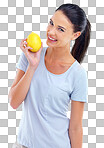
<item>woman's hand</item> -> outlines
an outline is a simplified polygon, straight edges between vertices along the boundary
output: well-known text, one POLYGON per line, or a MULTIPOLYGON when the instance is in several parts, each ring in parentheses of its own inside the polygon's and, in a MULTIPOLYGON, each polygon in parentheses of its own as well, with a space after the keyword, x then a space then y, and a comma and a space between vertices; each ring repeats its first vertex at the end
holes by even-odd
POLYGON ((43 48, 43 42, 41 42, 41 48, 36 52, 32 52, 28 49, 33 49, 31 47, 27 47, 27 41, 26 43, 27 39, 23 39, 20 44, 20 47, 21 49, 24 53, 28 61, 30 66, 33 67, 39 64, 40 59, 40 55, 43 48), (24 43, 24 41, 25 41, 25 42, 24 43))

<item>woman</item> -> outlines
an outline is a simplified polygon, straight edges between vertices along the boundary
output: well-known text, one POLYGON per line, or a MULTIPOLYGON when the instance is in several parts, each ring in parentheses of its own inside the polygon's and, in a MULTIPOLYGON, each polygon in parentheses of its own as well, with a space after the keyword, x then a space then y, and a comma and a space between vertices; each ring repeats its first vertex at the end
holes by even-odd
POLYGON ((64 4, 59 7, 51 18, 47 28, 47 40, 46 42, 48 46, 47 48, 43 48, 43 44, 38 52, 34 53, 28 50, 31 48, 26 46, 26 39, 22 39, 20 47, 23 52, 22 52, 17 65, 17 73, 14 81, 11 87, 9 94, 10 105, 15 109, 23 102, 23 106, 22 118, 20 122, 18 135, 17 142, 13 144, 13 148, 19 147, 30 148, 82 148, 82 140, 83 134, 82 123, 82 119, 84 107, 84 103, 87 102, 87 91, 88 87, 87 78, 87 74, 84 68, 80 64, 84 57, 88 47, 90 39, 91 26, 90 23, 86 17, 85 12, 77 5, 67 3, 69 4, 64 4), (67 117, 68 107, 71 99, 71 112, 70 119, 67 117), (71 52, 70 49, 70 45, 72 40, 76 40, 71 52))

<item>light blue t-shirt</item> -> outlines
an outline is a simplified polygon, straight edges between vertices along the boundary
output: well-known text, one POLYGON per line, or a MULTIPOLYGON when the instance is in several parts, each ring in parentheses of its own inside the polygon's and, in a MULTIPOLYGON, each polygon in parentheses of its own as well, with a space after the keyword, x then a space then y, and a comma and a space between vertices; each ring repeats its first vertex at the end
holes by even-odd
MULTIPOLYGON (((68 109, 69 105, 71 99, 76 101, 87 102, 87 95, 88 87, 87 74, 86 70, 82 67, 78 61, 76 60, 67 71, 62 74, 54 74, 48 71, 45 64, 45 55, 47 47, 44 47, 42 50, 39 64, 34 74, 30 85, 29 90, 24 101, 23 100, 22 109, 22 117, 20 121, 18 134, 17 138, 17 142, 29 148, 71 148, 70 140, 69 135, 69 124, 70 120, 67 116, 68 109)), ((28 66, 28 62, 26 58, 24 53, 22 52, 18 61, 16 68, 18 68, 26 72, 26 70, 28 66)))

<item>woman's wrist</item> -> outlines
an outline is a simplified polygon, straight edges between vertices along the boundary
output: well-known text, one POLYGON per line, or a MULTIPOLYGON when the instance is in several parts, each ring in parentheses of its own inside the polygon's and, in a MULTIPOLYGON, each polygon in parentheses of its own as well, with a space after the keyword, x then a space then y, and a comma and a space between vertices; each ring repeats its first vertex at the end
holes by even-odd
POLYGON ((31 72, 35 72, 35 70, 36 70, 38 65, 33 66, 29 64, 28 67, 29 71, 31 72))

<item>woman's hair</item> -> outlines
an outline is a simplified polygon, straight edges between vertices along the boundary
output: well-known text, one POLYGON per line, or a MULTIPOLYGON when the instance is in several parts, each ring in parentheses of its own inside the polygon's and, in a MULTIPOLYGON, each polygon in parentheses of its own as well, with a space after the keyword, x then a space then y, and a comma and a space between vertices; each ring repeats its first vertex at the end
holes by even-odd
POLYGON ((63 4, 56 9, 55 12, 59 10, 61 10, 66 17, 70 20, 73 25, 73 30, 75 34, 78 30, 79 32, 80 30, 81 34, 75 41, 75 43, 71 51, 72 56, 80 63, 82 62, 86 53, 88 46, 90 42, 90 41, 91 25, 88 19, 87 18, 85 13, 78 5, 74 4, 66 3, 68 4, 63 4))

